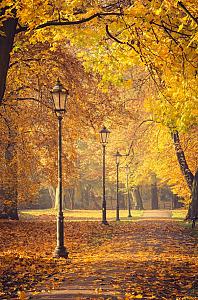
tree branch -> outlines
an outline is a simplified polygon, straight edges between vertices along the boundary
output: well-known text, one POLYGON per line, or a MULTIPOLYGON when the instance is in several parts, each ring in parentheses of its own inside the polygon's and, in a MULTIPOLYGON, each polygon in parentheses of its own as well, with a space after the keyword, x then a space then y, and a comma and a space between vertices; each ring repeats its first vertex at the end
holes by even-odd
POLYGON ((30 62, 35 61, 33 62, 38 61, 42 60, 39 58, 38 59, 34 58, 33 58, 27 58, 29 59, 19 60, 21 61, 16 61, 10 64, 9 67, 10 68, 17 64, 22 62, 27 63, 25 62, 30 62))
MULTIPOLYGON (((45 23, 39 25, 35 27, 36 30, 51 26, 62 26, 77 25, 85 23, 90 21, 96 18, 101 18, 107 16, 120 16, 124 14, 124 13, 121 12, 117 13, 112 13, 108 12, 110 13, 96 13, 86 18, 81 19, 79 20, 71 21, 65 20, 59 21, 53 20, 55 21, 48 21, 45 23)), ((16 33, 19 33, 28 30, 28 26, 23 26, 25 27, 21 27, 16 30, 16 33)))
POLYGON ((164 29, 165 31, 166 29, 166 33, 168 31, 173 32, 179 35, 181 35, 187 37, 191 37, 191 35, 189 34, 184 33, 180 32, 177 31, 169 28, 163 24, 162 25, 154 22, 153 20, 151 23, 152 24, 153 24, 164 29))
POLYGON ((183 12, 184 10, 186 14, 198 25, 198 19, 193 16, 190 12, 184 5, 181 1, 178 1, 178 5, 183 9, 183 12))
POLYGON ((115 41, 120 44, 127 45, 132 48, 135 52, 139 54, 139 53, 132 44, 128 42, 124 42, 118 39, 118 38, 114 36, 110 33, 108 25, 106 25, 106 32, 109 37, 115 41))
POLYGON ((19 101, 24 101, 29 100, 27 101, 31 100, 35 102, 39 103, 44 106, 50 109, 52 109, 52 107, 47 105, 48 104, 46 104, 35 98, 31 97, 17 97, 16 100, 19 101))

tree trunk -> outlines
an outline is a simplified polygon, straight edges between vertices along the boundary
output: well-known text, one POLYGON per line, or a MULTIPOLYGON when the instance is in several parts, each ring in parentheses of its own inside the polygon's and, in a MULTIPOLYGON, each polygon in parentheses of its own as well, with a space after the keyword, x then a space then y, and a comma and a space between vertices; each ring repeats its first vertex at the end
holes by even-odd
POLYGON ((172 200, 172 209, 175 209, 181 207, 182 204, 179 202, 179 197, 177 195, 173 195, 172 200))
POLYGON ((74 192, 75 194, 74 188, 70 189, 69 188, 69 192, 70 198, 69 196, 70 200, 70 209, 73 210, 74 208, 74 192))
POLYGON ((98 197, 94 195, 92 199, 93 203, 93 209, 96 209, 97 210, 101 208, 100 203, 99 205, 99 201, 97 201, 98 199, 99 198, 100 200, 100 197, 98 197))
POLYGON ((193 218, 198 219, 198 168, 197 170, 194 177, 192 188, 192 197, 191 214, 191 219, 193 218))
POLYGON ((159 208, 158 202, 158 198, 157 183, 156 174, 152 173, 151 176, 151 209, 154 210, 159 208))
POLYGON ((175 131, 172 135, 175 147, 176 154, 180 167, 180 168, 190 190, 192 193, 192 189, 193 181, 194 177, 188 166, 185 156, 185 155, 180 142, 179 135, 178 131, 175 131))
POLYGON ((135 209, 137 210, 141 210, 145 209, 143 207, 143 202, 140 194, 139 187, 137 186, 135 187, 133 187, 132 194, 133 194, 133 198, 135 205, 135 209))
MULTIPOLYGON (((175 147, 176 154, 180 167, 181 170, 190 191, 192 196, 192 190, 194 177, 188 166, 185 156, 185 155, 180 142, 179 135, 178 131, 176 131, 172 133, 173 140, 175 147)), ((188 212, 186 218, 186 219, 190 219, 192 214, 192 201, 189 206, 188 212)))
MULTIPOLYGON (((5 182, 5 177, 3 180, 3 185, 0 190, 1 195, 3 203, 3 208, 4 212, 9 218, 18 220, 17 203, 17 195, 18 197, 17 188, 17 162, 13 160, 13 158, 15 151, 15 144, 12 139, 12 133, 10 138, 10 140, 5 151, 5 159, 7 171, 7 182, 5 182)), ((6 82, 7 74, 9 66, 10 58, 10 52, 12 51, 14 40, 16 28, 18 20, 14 18, 10 18, 3 22, 3 26, 0 27, 0 32, 1 30, 0 37, 0 105, 3 99, 6 87, 6 82)), ((5 14, 6 8, 1 10, 0 15, 1 16, 5 14)))
MULTIPOLYGON (((9 66, 10 58, 10 52, 12 51, 14 40, 17 23, 17 19, 13 18, 10 18, 3 22, 3 26, 0 29, 3 33, 0 33, 0 103, 2 102, 4 95, 6 87, 6 82, 7 74, 9 66)), ((0 16, 4 14, 5 13, 5 9, 4 9, 0 12, 0 16)))
POLYGON ((5 152, 5 175, 3 179, 2 177, 0 191, 1 199, 3 206, 3 214, 8 215, 6 216, 10 219, 18 220, 19 219, 18 214, 18 209, 17 211, 18 205, 18 191, 17 168, 18 168, 16 156, 16 145, 15 141, 16 131, 14 128, 12 131, 10 129, 9 136, 9 141, 6 147, 5 152))
POLYGON ((91 198, 91 185, 88 183, 83 185, 82 196, 83 207, 84 209, 88 209, 90 208, 90 204, 92 199, 91 198))
POLYGON ((73 210, 74 208, 74 192, 75 194, 74 188, 67 188, 69 189, 65 189, 65 197, 64 201, 65 203, 65 207, 67 207, 69 209, 73 210), (68 202, 68 206, 67 203, 67 199, 69 200, 68 202))
POLYGON ((52 208, 55 208, 56 200, 56 191, 54 187, 53 186, 49 186, 48 189, 51 199, 52 204, 52 208))

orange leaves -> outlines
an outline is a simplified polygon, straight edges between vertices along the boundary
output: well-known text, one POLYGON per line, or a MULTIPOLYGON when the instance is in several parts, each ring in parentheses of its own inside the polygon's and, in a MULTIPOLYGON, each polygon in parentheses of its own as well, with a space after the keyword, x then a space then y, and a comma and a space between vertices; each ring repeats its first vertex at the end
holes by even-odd
POLYGON ((28 298, 25 292, 23 291, 19 291, 17 294, 19 298, 19 300, 28 300, 28 298))
POLYGON ((19 299, 24 300, 29 291, 55 289, 64 279, 65 289, 72 289, 72 286, 83 287, 85 291, 90 290, 89 283, 91 283, 91 290, 102 299, 105 293, 112 295, 118 299, 172 299, 190 297, 187 299, 193 299, 198 293, 196 286, 197 264, 196 238, 190 237, 190 229, 185 228, 172 221, 148 221, 112 223, 108 226, 103 226, 96 222, 65 222, 65 244, 69 252, 69 260, 51 258, 56 242, 55 232, 56 227, 54 222, 40 221, 35 222, 30 221, 10 222, 0 222, 0 238, 2 242, 0 248, 0 284, 1 296, 7 299, 18 294, 19 299))
MULTIPOLYGON (((45 288, 52 288, 56 287, 56 283, 62 281, 65 275, 64 272, 71 268, 70 260, 60 260, 52 259, 52 254, 55 248, 56 241, 56 237, 55 233, 56 227, 55 223, 40 222, 36 221, 37 222, 28 221, 30 222, 0 222, 0 238, 1 242, 0 249, 0 290, 3 296, 10 295, 9 297, 16 294, 19 290, 20 297, 23 297, 23 291, 34 290, 34 286, 39 283, 45 288), (53 277, 50 281, 51 275, 53 277)), ((100 234, 102 226, 90 222, 84 223, 71 223, 69 222, 65 229, 67 237, 65 243, 70 253, 70 257, 74 258, 79 253, 84 252, 87 247, 91 248, 95 239, 99 240, 103 237, 100 234), (97 235, 98 228, 99 230, 97 235)))

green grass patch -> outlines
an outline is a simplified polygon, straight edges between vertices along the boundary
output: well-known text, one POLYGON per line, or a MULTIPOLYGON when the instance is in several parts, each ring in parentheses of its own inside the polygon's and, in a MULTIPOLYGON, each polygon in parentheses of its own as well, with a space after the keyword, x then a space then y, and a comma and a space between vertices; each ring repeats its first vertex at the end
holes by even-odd
POLYGON ((26 210, 20 210, 20 214, 25 215, 39 216, 46 215, 56 215, 56 210, 54 209, 42 209, 34 210, 28 209, 26 210))
POLYGON ((193 229, 192 226, 192 222, 190 221, 186 221, 182 222, 179 222, 180 226, 184 227, 184 228, 188 229, 189 235, 194 238, 198 239, 198 222, 196 222, 196 225, 193 229))
MULTIPOLYGON (((64 210, 64 214, 65 220, 69 219, 70 220, 101 220, 102 214, 101 210, 64 210)), ((52 216, 50 217, 56 216, 57 212, 55 209, 40 209, 36 210, 24 210, 20 211, 21 216, 24 217, 30 218, 39 217, 52 216)), ((132 212, 131 210, 132 218, 133 219, 141 218, 143 211, 139 210, 138 210, 133 210, 132 212)), ((116 218, 116 211, 114 210, 107 210, 107 219, 111 219, 112 220, 116 218)), ((127 220, 128 218, 128 211, 126 210, 120 210, 120 219, 123 220, 127 220)))
POLYGON ((184 220, 187 214, 187 210, 183 209, 179 210, 181 209, 177 210, 173 210, 171 211, 172 215, 172 218, 175 219, 179 219, 184 220))

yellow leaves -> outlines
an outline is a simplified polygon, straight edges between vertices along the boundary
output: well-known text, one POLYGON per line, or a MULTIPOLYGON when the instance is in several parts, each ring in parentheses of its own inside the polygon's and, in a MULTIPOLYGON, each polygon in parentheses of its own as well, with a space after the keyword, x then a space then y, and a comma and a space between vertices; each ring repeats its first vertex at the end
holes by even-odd
POLYGON ((129 295, 129 298, 127 299, 142 299, 143 297, 143 295, 139 294, 135 295, 129 295))
POLYGON ((102 294, 102 288, 96 288, 95 291, 97 294, 102 294))
POLYGON ((198 41, 198 32, 197 32, 193 35, 195 36, 192 36, 191 40, 188 45, 187 47, 190 47, 192 43, 193 43, 198 41))
POLYGON ((28 300, 29 298, 24 291, 19 291, 17 292, 18 298, 20 300, 28 300))
POLYGON ((162 11, 162 7, 158 8, 160 9, 155 10, 155 14, 158 15, 160 15, 162 11))
POLYGON ((179 25, 181 26, 178 27, 178 32, 180 32, 183 28, 184 24, 183 23, 179 25))
POLYGON ((6 6, 11 6, 16 2, 12 0, 2 0, 0 4, 0 8, 4 8, 6 6))
MULTIPOLYGON (((126 293, 125 296, 124 300, 125 298, 125 300, 136 299, 145 299, 144 296, 145 295, 140 294, 130 293, 126 293)), ((152 299, 156 299, 156 297, 151 295, 152 296, 148 295, 147 295, 146 299, 149 299, 147 300, 152 299)))

